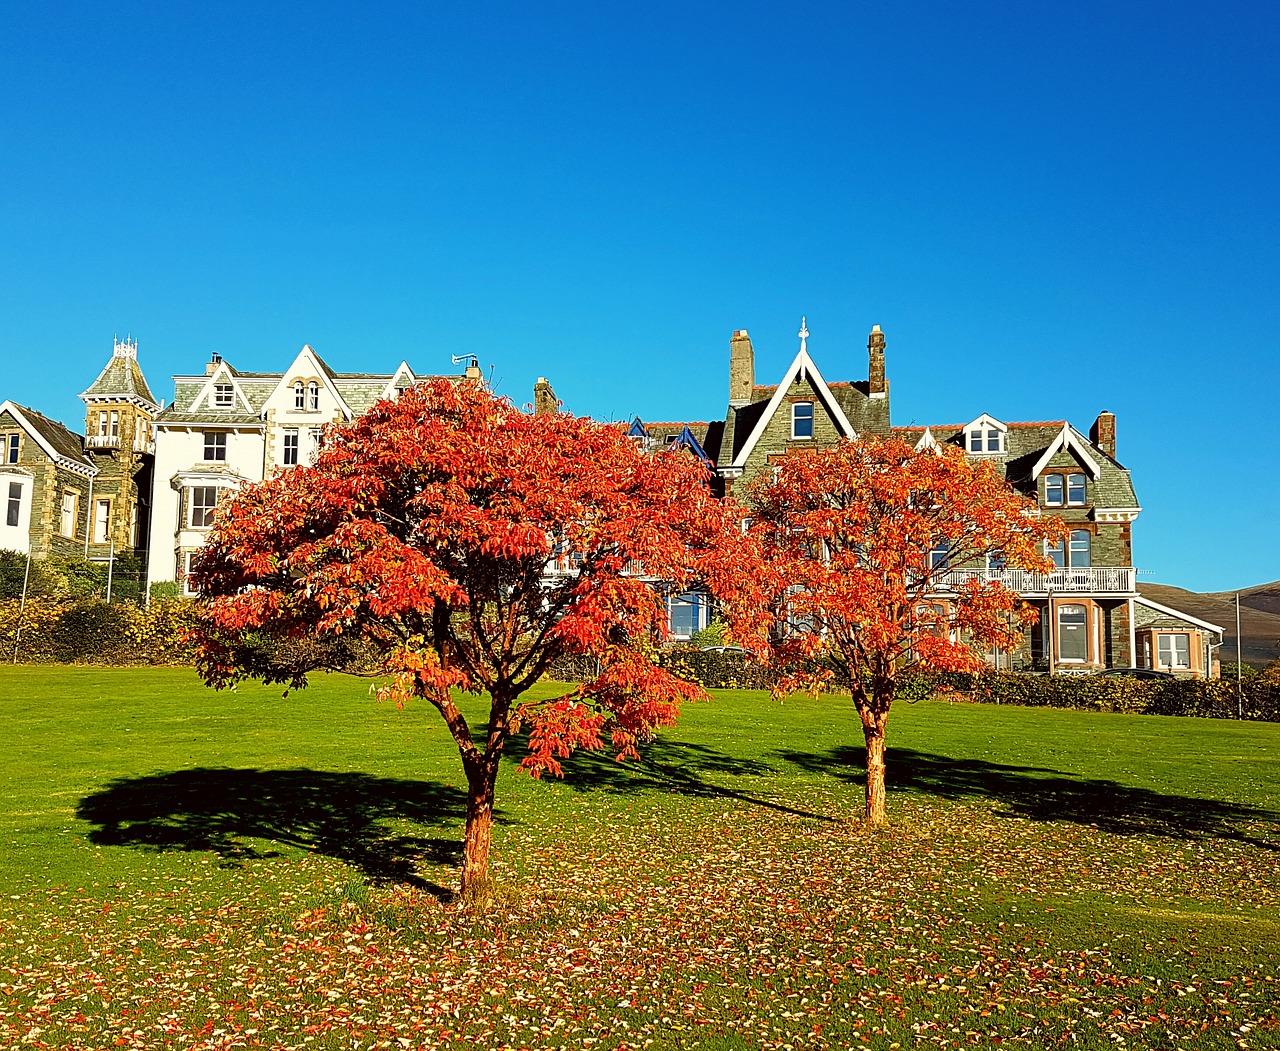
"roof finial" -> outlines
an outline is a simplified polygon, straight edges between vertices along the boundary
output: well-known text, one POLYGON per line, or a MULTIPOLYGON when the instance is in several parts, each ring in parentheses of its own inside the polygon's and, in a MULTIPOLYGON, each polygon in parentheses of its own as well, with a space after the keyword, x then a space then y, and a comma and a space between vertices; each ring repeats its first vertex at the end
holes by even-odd
POLYGON ((800 330, 798 334, 800 341, 800 352, 807 352, 807 339, 809 335, 806 322, 806 318, 802 315, 802 321, 800 330))

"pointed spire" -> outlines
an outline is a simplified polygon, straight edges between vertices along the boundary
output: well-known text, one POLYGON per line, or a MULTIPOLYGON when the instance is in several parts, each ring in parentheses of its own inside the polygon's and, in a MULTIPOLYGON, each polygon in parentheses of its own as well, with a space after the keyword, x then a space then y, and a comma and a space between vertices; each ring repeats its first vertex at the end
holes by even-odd
POLYGON ((809 335, 806 322, 806 318, 802 315, 802 321, 800 330, 798 334, 800 341, 800 351, 807 354, 807 339, 809 335))

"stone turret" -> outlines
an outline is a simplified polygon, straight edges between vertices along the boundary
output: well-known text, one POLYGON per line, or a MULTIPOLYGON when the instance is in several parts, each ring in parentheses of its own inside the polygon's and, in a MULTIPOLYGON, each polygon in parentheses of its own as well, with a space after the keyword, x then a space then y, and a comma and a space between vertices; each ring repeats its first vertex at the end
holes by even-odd
POLYGON ((553 414, 559 411, 559 403, 551 385, 545 377, 539 377, 534 388, 534 411, 535 415, 553 414))
POLYGON ((878 324, 873 326, 869 338, 868 347, 869 357, 868 390, 869 395, 874 398, 887 396, 887 383, 885 375, 885 338, 878 324))
POLYGON ((754 353, 752 343, 746 330, 736 330, 731 337, 730 372, 730 385, 729 402, 731 406, 739 407, 751 404, 754 388, 754 353))

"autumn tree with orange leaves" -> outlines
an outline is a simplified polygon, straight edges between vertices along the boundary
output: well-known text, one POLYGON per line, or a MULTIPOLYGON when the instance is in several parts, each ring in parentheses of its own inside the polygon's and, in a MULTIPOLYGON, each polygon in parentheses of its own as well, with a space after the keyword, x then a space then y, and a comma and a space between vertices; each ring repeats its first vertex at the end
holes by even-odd
POLYGON ((1043 552, 1044 541, 1060 542, 1066 529, 1059 519, 1040 517, 1033 502, 1014 493, 989 462, 969 460, 958 447, 918 452, 899 438, 864 437, 829 449, 789 454, 747 488, 755 535, 761 542, 774 580, 775 656, 788 673, 780 681, 779 692, 802 687, 815 691, 834 679, 847 683, 863 727, 866 749, 866 818, 872 825, 885 822, 885 733, 898 679, 911 670, 980 671, 989 648, 1016 648, 1024 624, 1035 622, 1035 612, 997 578, 965 571, 986 566, 989 553, 1009 569, 1052 570, 1043 552))
MULTIPOLYGON (((761 609, 750 539, 741 535, 741 510, 710 495, 705 465, 683 451, 644 453, 619 428, 563 414, 528 415, 474 383, 428 382, 330 432, 314 466, 298 467, 244 488, 220 508, 191 578, 202 599, 198 667, 206 682, 221 688, 248 677, 303 688, 310 672, 333 662, 350 642, 384 681, 382 695, 403 703, 420 699, 437 708, 457 745, 468 787, 461 891, 465 900, 487 900, 492 817, 500 758, 512 735, 527 728, 529 749, 521 764, 533 775, 561 772, 559 762, 577 748, 612 748, 620 760, 636 755, 636 745, 676 719, 681 704, 703 698, 704 691, 655 665, 651 647, 666 631, 663 591, 699 585, 726 599, 726 611, 761 609), (599 675, 552 700, 523 699, 559 657, 596 657, 599 675), (490 697, 487 723, 472 726, 454 701, 454 689, 490 697)), ((751 644, 765 635, 739 616, 735 636, 751 644)))

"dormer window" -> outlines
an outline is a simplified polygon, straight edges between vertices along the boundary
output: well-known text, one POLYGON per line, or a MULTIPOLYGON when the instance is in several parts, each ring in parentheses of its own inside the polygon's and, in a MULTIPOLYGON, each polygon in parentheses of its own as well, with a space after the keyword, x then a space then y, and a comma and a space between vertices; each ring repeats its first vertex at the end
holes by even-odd
POLYGON ((812 439, 814 435, 814 402, 805 401, 793 403, 792 408, 792 431, 791 438, 796 439, 812 439))
POLYGON ((1007 428, 1004 424, 987 414, 985 414, 965 427, 965 449, 971 455, 999 455, 1005 453, 1005 436, 1007 428))
POLYGON ((232 408, 234 404, 234 389, 232 384, 217 384, 214 386, 213 399, 213 403, 216 408, 232 408))
POLYGON ((320 409, 319 386, 317 382, 313 381, 308 384, 307 393, 308 404, 307 407, 310 411, 317 411, 320 409))
POLYGON ((295 397, 295 409, 304 411, 306 407, 304 385, 301 381, 296 381, 293 386, 295 397))

